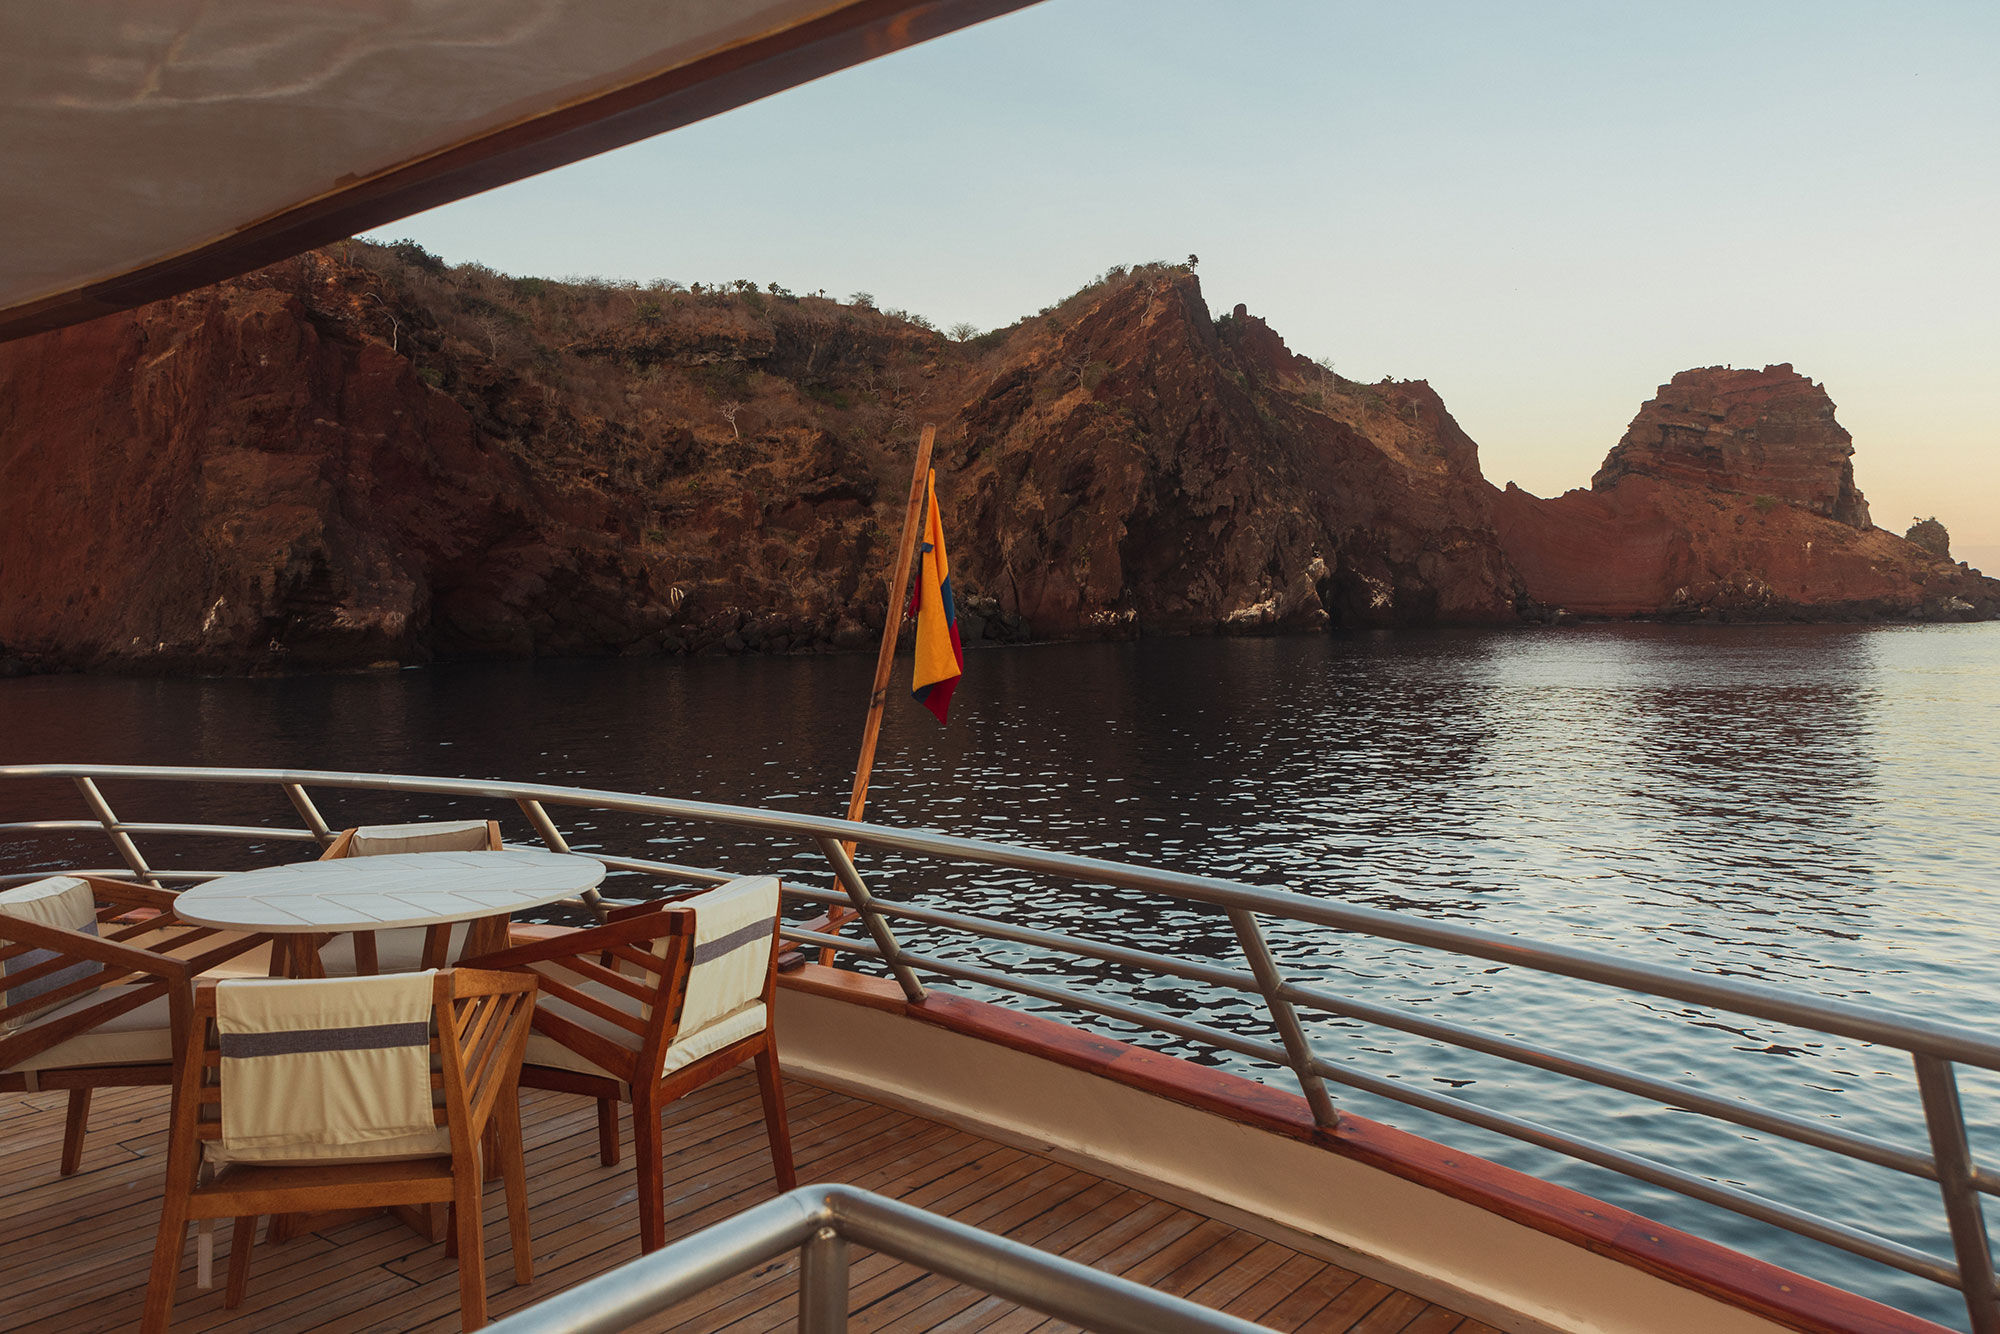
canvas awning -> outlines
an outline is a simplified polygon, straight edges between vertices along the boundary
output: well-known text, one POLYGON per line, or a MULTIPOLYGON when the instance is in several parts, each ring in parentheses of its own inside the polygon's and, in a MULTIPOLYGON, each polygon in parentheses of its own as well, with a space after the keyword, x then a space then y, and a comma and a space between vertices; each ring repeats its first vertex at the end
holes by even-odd
POLYGON ((656 134, 1027 4, 1033 0, 324 0, 69 0, 0 6, 0 340, 62 326, 194 288, 419 211, 656 134))

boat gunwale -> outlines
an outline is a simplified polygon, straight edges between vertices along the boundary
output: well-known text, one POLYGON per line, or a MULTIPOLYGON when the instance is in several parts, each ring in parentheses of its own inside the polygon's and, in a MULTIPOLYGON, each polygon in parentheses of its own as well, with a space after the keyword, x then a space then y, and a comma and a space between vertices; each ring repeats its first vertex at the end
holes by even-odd
POLYGON ((1331 1132, 1317 1125, 1305 1098, 1236 1074, 1075 1028, 1052 1018, 937 989, 920 1002, 909 1002, 890 980, 810 962, 779 980, 780 989, 901 1016, 1061 1065, 1245 1126, 1354 1160, 1732 1306, 1809 1334, 1946 1334, 1948 1327, 1492 1161, 1347 1111, 1331 1132))

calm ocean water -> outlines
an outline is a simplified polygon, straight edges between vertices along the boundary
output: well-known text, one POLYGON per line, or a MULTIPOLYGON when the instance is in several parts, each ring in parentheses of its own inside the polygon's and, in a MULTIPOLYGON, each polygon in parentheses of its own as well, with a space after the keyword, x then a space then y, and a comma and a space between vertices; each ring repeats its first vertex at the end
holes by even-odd
MULTIPOLYGON (((2000 997, 2000 625, 1933 627, 1596 627, 1039 647, 975 653, 949 729, 893 698, 869 816, 1225 876, 1986 1026, 2000 997)), ((497 664, 263 681, 52 678, 0 681, 0 759, 337 768, 536 779, 836 814, 845 803, 871 657, 497 664)), ((1921 1146, 1921 1113, 1905 1060, 1891 1053, 1386 944, 1273 926, 1287 969, 1341 992, 1475 1025, 1921 1146)), ((1322 1049, 1357 1068, 1603 1140, 1949 1255, 1934 1187, 1409 1037, 1326 1022, 1313 1026, 1322 1049)), ((1964 1323, 1956 1295, 1607 1173, 1338 1088, 1343 1106, 1466 1147, 1951 1324, 1964 1323)), ((877 889, 1190 956, 1234 955, 1219 918, 1125 895, 863 854, 877 889)), ((1257 1011, 1236 999, 1008 948, 978 951, 918 933, 925 947, 1179 1007, 1269 1040, 1257 1011)), ((575 826, 571 838, 698 864, 817 873, 812 857, 702 827, 633 822, 575 826)), ((2000 1162, 2000 1080, 1964 1075, 1976 1154, 2000 1162)), ((297 847, 175 849, 153 839, 155 864, 238 866, 298 855, 297 847)), ((0 846, 4 869, 109 859, 99 840, 0 846)), ((198 818, 280 822, 282 803, 203 791, 198 818)), ((190 811, 111 785, 125 818, 188 818, 190 811)), ((415 811, 323 794, 336 825, 415 811)), ((35 810, 0 790, 0 819, 81 811, 60 786, 35 810)), ((1183 1053, 1290 1086, 1288 1075, 1187 1049, 1183 1053)))

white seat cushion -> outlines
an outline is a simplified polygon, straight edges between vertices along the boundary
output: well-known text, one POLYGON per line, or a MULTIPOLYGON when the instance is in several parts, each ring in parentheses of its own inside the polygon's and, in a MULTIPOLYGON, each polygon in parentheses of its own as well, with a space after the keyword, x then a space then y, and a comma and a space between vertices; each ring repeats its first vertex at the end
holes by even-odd
MULTIPOLYGON (((381 974, 418 971, 422 966, 422 955, 428 927, 406 927, 381 930, 374 932, 377 960, 377 972, 381 974)), ((340 933, 333 936, 319 951, 323 969, 329 977, 351 977, 357 974, 353 933, 340 933)), ((447 965, 459 958, 470 924, 461 922, 452 926, 446 960, 447 965)))
POLYGON ((757 1001, 690 1034, 683 1034, 664 1052, 661 1074, 667 1074, 731 1044, 764 1031, 766 1027, 766 1014, 763 1002, 757 1001))
POLYGON ((289 1166, 399 1160, 445 1156, 451 1153, 449 1127, 439 1126, 432 1131, 360 1144, 315 1143, 309 1146, 268 1146, 252 1149, 229 1150, 218 1141, 208 1141, 203 1144, 204 1161, 214 1166, 261 1164, 289 1166))
MULTIPOLYGON (((168 999, 162 994, 133 1009, 11 1067, 18 1071, 29 1071, 126 1065, 170 1064, 173 1058, 168 999)), ((23 1032, 117 996, 122 988, 113 985, 56 1007, 23 1032)))
MULTIPOLYGON (((680 1034, 663 1055, 661 1074, 668 1073, 737 1041, 763 1031, 766 1026, 765 1006, 760 999, 693 1032, 680 1034)), ((537 1030, 529 1034, 524 1064, 562 1069, 585 1074, 607 1076, 611 1073, 537 1030)), ((545 993, 538 998, 538 1006, 603 1036, 622 1047, 635 1050, 639 1042, 632 1033, 594 1014, 557 1001, 545 993)), ((583 982, 577 985, 584 993, 637 1017, 644 1013, 641 1003, 600 983, 583 982)))
MULTIPOLYGON (((0 915, 49 927, 97 936, 95 897, 87 881, 72 876, 54 876, 0 891, 0 915)), ((92 961, 70 965, 42 978, 6 990, 5 1003, 17 1004, 100 972, 103 966, 92 961)), ((5 960, 4 973, 9 976, 27 971, 59 956, 47 950, 33 949, 5 960)), ((11 1019, 0 1025, 0 1032, 21 1027, 24 1019, 11 1019)), ((33 1014, 25 1017, 27 1023, 40 1022, 33 1014)))
POLYGON ((774 876, 743 877, 680 902, 677 906, 693 910, 696 916, 692 960, 681 1024, 690 1031, 702 1029, 739 1011, 747 1003, 762 998, 772 965, 772 939, 779 911, 780 883, 774 876))
POLYGON ((356 856, 447 851, 482 851, 491 848, 491 834, 486 821, 471 820, 450 822, 428 821, 397 825, 362 826, 355 829, 347 855, 356 856))

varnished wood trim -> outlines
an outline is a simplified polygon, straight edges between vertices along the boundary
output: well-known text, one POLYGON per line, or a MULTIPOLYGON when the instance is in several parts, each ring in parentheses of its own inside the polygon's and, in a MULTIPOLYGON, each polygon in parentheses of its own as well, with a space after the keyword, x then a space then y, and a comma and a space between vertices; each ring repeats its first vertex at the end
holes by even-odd
POLYGON ((780 975, 779 984, 782 988, 825 997, 891 1013, 903 1013, 907 1008, 904 996, 899 986, 889 979, 870 977, 839 968, 808 963, 791 973, 780 975))
POLYGON ((67 326, 192 290, 425 210, 683 126, 842 69, 1025 6, 1034 0, 856 0, 835 10, 639 81, 507 126, 291 207, 173 257, 0 312, 0 341, 67 326))
POLYGON ((1942 1326, 1663 1225, 1571 1190, 1344 1111, 1337 1132, 1320 1132, 1303 1097, 1218 1070, 1087 1033, 1050 1019, 933 989, 922 1004, 910 1005, 894 981, 810 964, 779 979, 783 988, 912 1018, 1110 1079, 1129 1087, 1342 1155, 1807 1334, 1946 1334, 1942 1326))

